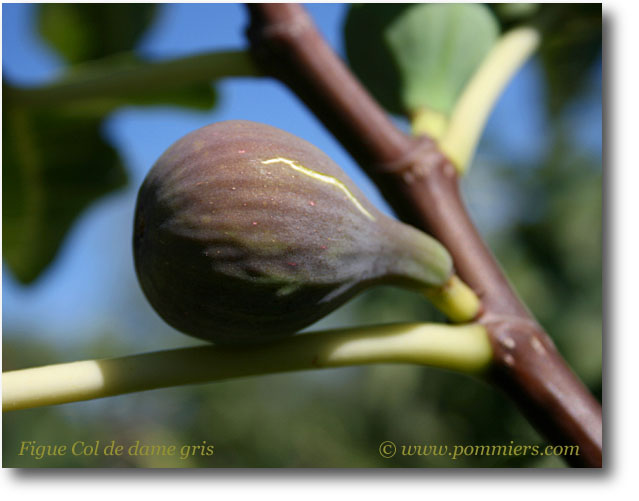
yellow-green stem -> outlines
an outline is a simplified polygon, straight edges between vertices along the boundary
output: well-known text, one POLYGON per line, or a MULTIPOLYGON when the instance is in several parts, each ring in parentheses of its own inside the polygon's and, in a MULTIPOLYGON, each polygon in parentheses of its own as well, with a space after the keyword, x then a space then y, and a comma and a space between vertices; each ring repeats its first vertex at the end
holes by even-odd
POLYGON ((3 411, 14 410, 72 402, 179 385, 207 382, 239 377, 311 369, 317 369, 379 363, 409 363, 433 366, 478 375, 487 369, 492 359, 492 350, 485 329, 477 324, 454 326, 435 324, 397 324, 391 325, 355 328, 296 335, 279 342, 255 347, 226 348, 209 345, 99 360, 90 360, 12 371, 3 373, 3 411))
POLYGON ((419 135, 424 134, 429 136, 435 140, 440 140, 446 131, 448 124, 448 117, 444 113, 426 108, 422 108, 413 114, 411 121, 411 127, 413 135, 419 135))
POLYGON ((430 288, 423 291, 424 295, 441 311, 453 322, 458 323, 468 322, 474 319, 480 310, 481 304, 478 297, 471 288, 467 285, 457 276, 453 275, 443 286, 436 288, 430 288))
POLYGON ((470 81, 459 98, 451 115, 445 133, 440 135, 439 146, 461 173, 465 172, 472 158, 486 121, 495 103, 506 85, 537 47, 540 39, 537 31, 531 28, 517 28, 503 35, 490 52, 470 81))

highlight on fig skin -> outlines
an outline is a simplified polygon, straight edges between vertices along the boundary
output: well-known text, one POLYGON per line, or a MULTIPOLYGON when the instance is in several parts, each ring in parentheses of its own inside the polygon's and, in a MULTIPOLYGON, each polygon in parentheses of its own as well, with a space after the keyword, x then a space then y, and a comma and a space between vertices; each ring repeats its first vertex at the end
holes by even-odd
POLYGON ((445 249, 431 237, 378 211, 334 162, 320 150, 296 136, 270 126, 247 121, 218 122, 189 133, 170 147, 150 170, 138 194, 133 243, 136 272, 145 295, 161 317, 181 332, 219 343, 259 343, 295 333, 331 312, 361 290, 376 284, 392 284, 422 290, 434 290, 450 281, 453 262, 445 249))

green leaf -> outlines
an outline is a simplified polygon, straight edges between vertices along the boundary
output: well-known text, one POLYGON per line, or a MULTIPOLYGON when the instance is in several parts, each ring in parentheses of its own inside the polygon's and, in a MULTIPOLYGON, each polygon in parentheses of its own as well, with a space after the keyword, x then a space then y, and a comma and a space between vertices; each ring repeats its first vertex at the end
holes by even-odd
POLYGON ((34 280, 54 258, 66 233, 82 210, 99 197, 124 185, 126 181, 126 174, 115 150, 103 141, 100 134, 100 119, 68 115, 61 111, 48 111, 28 112, 22 109, 7 107, 5 98, 3 116, 3 256, 12 271, 20 282, 28 283, 34 280))
POLYGON ((116 3, 103 4, 69 3, 39 4, 38 25, 41 36, 49 43, 71 64, 103 57, 123 51, 131 50, 144 31, 149 27, 155 12, 156 4, 138 4, 116 3))
POLYGON ((498 23, 487 7, 475 4, 372 4, 352 6, 345 25, 346 48, 347 54, 354 71, 377 99, 391 112, 410 114, 425 107, 446 114, 450 112, 463 88, 496 41, 499 34, 498 23))

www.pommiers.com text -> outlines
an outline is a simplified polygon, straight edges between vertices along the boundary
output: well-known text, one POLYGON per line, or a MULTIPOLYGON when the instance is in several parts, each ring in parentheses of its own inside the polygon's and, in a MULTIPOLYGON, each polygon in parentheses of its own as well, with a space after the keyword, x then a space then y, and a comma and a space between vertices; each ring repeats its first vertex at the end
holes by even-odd
POLYGON ((379 454, 383 457, 388 459, 398 456, 433 456, 448 457, 453 460, 468 456, 579 456, 579 446, 573 445, 518 445, 512 441, 506 445, 447 445, 417 444, 396 444, 392 441, 383 441, 379 447, 379 454))

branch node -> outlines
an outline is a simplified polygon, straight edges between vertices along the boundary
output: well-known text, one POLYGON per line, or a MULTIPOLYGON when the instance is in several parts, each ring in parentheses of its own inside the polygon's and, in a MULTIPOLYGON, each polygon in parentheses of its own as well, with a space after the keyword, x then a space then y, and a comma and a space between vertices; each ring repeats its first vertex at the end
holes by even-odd
POLYGON ((544 357, 557 352, 555 345, 549 337, 543 334, 543 330, 534 320, 521 317, 503 315, 487 314, 480 321, 491 334, 496 364, 511 368, 517 363, 521 357, 529 358, 532 354, 530 348, 534 353, 533 357, 544 357))
POLYGON ((412 139, 411 147, 406 150, 398 157, 390 162, 378 163, 375 169, 379 174, 388 174, 402 176, 402 179, 409 184, 416 178, 425 176, 428 171, 437 167, 438 165, 448 163, 446 158, 440 151, 436 143, 430 138, 426 136, 419 136, 412 139))
POLYGON ((260 37, 264 39, 279 39, 290 40, 298 38, 307 30, 313 28, 313 25, 307 16, 297 15, 289 21, 283 21, 275 24, 271 24, 263 27, 260 32, 260 37))

